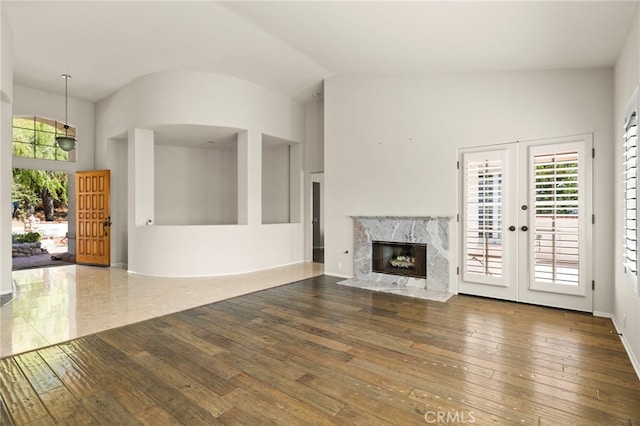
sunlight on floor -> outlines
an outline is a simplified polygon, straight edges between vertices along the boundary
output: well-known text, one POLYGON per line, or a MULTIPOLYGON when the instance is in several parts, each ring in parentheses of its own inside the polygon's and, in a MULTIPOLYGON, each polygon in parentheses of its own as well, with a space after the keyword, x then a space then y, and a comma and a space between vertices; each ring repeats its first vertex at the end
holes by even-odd
POLYGON ((61 342, 78 337, 163 315, 323 274, 323 265, 315 263, 302 263, 248 274, 219 277, 195 278, 158 278, 136 275, 117 268, 104 268, 74 265, 17 271, 13 272, 14 288, 14 300, 0 309, 0 358, 61 342))

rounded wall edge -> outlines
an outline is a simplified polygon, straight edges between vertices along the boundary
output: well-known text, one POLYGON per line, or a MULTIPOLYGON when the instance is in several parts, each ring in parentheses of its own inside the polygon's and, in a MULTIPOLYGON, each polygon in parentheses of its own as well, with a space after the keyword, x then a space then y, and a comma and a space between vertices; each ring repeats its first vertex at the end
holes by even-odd
POLYGON ((240 274, 303 262, 302 238, 303 230, 301 223, 263 226, 239 225, 207 226, 140 226, 135 229, 134 247, 130 247, 128 270, 136 274, 161 277, 198 277, 240 274))
POLYGON ((114 93, 96 104, 96 116, 98 141, 125 133, 132 128, 147 128, 166 125, 202 125, 228 127, 243 129, 253 129, 289 140, 302 141, 304 134, 303 118, 305 108, 298 102, 247 81, 233 77, 205 72, 191 71, 169 71, 139 77, 114 93))

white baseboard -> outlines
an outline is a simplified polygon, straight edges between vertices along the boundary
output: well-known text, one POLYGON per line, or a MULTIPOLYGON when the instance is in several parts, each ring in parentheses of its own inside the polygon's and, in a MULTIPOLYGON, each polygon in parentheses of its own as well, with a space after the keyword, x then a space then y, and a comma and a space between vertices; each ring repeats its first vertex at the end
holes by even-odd
POLYGON ((640 363, 634 354, 628 341, 621 328, 617 322, 616 318, 613 314, 605 312, 598 311, 594 311, 593 314, 595 316, 609 318, 611 319, 617 332, 626 351, 633 367, 639 379, 640 379, 640 363))
POLYGON ((113 263, 109 266, 111 267, 123 269, 127 270, 127 263, 121 262, 115 262, 117 263, 113 263))
POLYGON ((325 272, 325 275, 335 277, 347 279, 350 279, 354 277, 350 275, 348 275, 340 274, 325 272))

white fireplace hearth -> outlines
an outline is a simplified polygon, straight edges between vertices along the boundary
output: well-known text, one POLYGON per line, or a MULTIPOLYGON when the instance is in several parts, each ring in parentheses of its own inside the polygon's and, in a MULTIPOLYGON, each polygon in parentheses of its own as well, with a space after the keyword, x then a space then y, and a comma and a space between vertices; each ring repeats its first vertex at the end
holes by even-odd
POLYGON ((343 285, 431 300, 446 301, 453 294, 448 292, 449 276, 449 233, 451 217, 413 217, 391 216, 353 216, 354 226, 354 278, 338 282, 343 285), (392 272, 381 273, 373 271, 373 241, 380 241, 392 243, 426 244, 426 259, 416 259, 426 264, 426 279, 402 274, 397 275, 392 272))

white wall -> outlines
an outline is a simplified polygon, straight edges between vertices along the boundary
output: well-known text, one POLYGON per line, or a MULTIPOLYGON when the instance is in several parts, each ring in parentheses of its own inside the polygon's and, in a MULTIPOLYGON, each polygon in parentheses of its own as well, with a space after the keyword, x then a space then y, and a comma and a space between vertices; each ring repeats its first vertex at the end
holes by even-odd
POLYGON ((155 174, 155 220, 157 225, 206 225, 237 224, 237 146, 225 148, 190 148, 155 145, 155 169, 163 172, 155 174))
MULTIPOLYGON (((311 261, 313 257, 312 252, 313 241, 312 208, 312 185, 313 181, 312 174, 322 173, 324 170, 324 101, 322 97, 309 103, 305 104, 305 133, 304 156, 304 169, 305 173, 304 184, 305 189, 304 198, 304 213, 305 233, 304 252, 306 261, 311 261)), ((324 191, 324 182, 322 185, 324 191)))
MULTIPOLYGON (((457 212, 456 160, 458 148, 577 134, 593 133, 597 154, 594 180, 595 184, 596 244, 594 256, 596 288, 594 310, 610 312, 613 306, 613 295, 611 287, 613 248, 611 209, 613 183, 611 174, 612 138, 613 73, 610 69, 556 71, 442 74, 376 77, 334 77, 325 81, 325 206, 326 218, 325 251, 325 271, 332 275, 353 276, 353 240, 351 215, 454 216, 457 212)), ((453 236, 452 253, 458 253, 457 239, 453 236)), ((453 273, 450 288, 456 289, 457 277, 453 273)))
POLYGON ((109 139, 109 148, 108 155, 114 160, 109 162, 111 173, 111 219, 112 223, 111 228, 111 265, 123 268, 126 268, 128 255, 128 214, 129 210, 128 205, 128 140, 122 139, 109 139))
MULTIPOLYGON (((303 230, 301 222, 262 226, 261 176, 262 158, 262 135, 266 134, 293 142, 302 142, 304 135, 304 120, 303 107, 297 102, 243 80, 208 73, 178 71, 150 75, 135 80, 96 105, 96 160, 99 168, 116 169, 121 147, 114 141, 122 139, 129 133, 128 144, 137 139, 130 134, 131 129, 149 130, 159 126, 178 125, 215 126, 248 130, 238 133, 238 225, 212 225, 208 226, 166 225, 145 226, 140 222, 149 216, 155 216, 153 202, 139 198, 138 191, 150 191, 155 195, 155 176, 145 177, 140 174, 150 173, 158 175, 167 170, 148 166, 147 161, 154 163, 154 151, 137 152, 129 147, 127 154, 129 164, 127 194, 112 193, 113 197, 128 199, 127 241, 128 249, 126 260, 113 257, 124 254, 122 233, 113 230, 112 263, 126 263, 131 271, 149 275, 182 276, 211 275, 245 272, 303 261, 303 230)), ((299 183, 291 203, 301 204, 302 187, 299 183)))
MULTIPOLYGON (((68 97, 68 125, 77 128, 76 161, 68 162, 22 158, 13 158, 13 167, 61 171, 73 173, 77 171, 92 170, 94 166, 94 104, 77 98, 68 97)), ((17 85, 14 85, 14 93, 13 116, 27 116, 31 115, 63 121, 65 117, 65 95, 59 95, 17 85)), ((64 86, 64 80, 60 77, 60 86, 64 86)))
MULTIPOLYGON (((0 261, 0 295, 6 295, 12 293, 12 270, 11 247, 11 216, 10 211, 12 175, 11 171, 12 153, 12 112, 13 90, 13 42, 11 30, 3 15, 0 15, 0 207, 0 261)), ((2 6, 0 2, 0 13, 2 6)))
POLYGON ((324 171, 324 100, 321 98, 305 104, 305 171, 308 173, 320 173, 324 171))
POLYGON ((268 146, 263 141, 262 154, 262 223, 266 224, 285 223, 290 223, 290 146, 286 145, 268 146))
MULTIPOLYGON (((12 31, 4 15, 0 15, 0 52, 1 56, 0 69, 0 100, 10 103, 13 96, 13 38, 12 31)), ((0 14, 2 11, 2 5, 0 2, 0 14)))
POLYGON ((622 179, 623 175, 622 160, 622 145, 624 116, 626 103, 640 82, 640 6, 636 11, 635 19, 617 61, 615 69, 615 138, 613 144, 615 148, 614 165, 615 184, 612 189, 615 196, 615 300, 613 312, 616 325, 622 334, 622 339, 630 353, 638 374, 640 377, 640 296, 634 292, 626 282, 622 269, 623 259, 623 204, 622 179))

